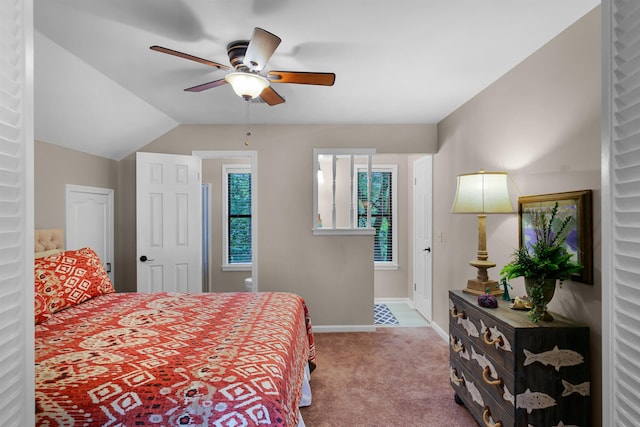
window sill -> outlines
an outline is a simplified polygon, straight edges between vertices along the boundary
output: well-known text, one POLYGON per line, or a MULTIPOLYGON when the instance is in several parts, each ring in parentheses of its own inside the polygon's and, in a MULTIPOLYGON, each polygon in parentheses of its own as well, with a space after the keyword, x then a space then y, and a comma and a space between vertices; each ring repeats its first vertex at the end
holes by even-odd
POLYGON ((349 228, 313 228, 313 235, 375 235, 375 228, 359 228, 355 229, 349 228))
POLYGON ((382 262, 378 263, 374 263, 374 270, 387 271, 399 270, 399 266, 397 263, 389 262, 382 262))
POLYGON ((252 265, 250 264, 225 264, 221 266, 222 271, 252 271, 252 265))

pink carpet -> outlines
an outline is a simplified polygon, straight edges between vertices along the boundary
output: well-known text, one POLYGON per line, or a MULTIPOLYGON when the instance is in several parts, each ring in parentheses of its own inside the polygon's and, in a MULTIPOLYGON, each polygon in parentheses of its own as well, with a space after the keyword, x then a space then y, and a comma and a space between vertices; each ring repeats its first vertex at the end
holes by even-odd
POLYGON ((469 427, 478 425, 465 408, 456 404, 453 397, 453 390, 449 382, 449 345, 429 327, 393 327, 380 329, 370 333, 315 333, 318 368, 312 373, 311 383, 313 399, 312 406, 301 409, 303 418, 307 427, 335 426, 376 426, 469 427))

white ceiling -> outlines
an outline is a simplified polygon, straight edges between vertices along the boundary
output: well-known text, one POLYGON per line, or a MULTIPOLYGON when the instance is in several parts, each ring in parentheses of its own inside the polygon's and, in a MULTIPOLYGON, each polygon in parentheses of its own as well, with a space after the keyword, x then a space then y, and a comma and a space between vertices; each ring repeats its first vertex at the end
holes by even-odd
POLYGON ((198 93, 184 92, 184 88, 222 78, 225 72, 205 65, 149 50, 150 45, 160 45, 228 65, 226 46, 231 41, 250 38, 254 27, 261 27, 283 38, 265 70, 336 72, 336 84, 331 87, 285 84, 272 85, 287 101, 272 108, 266 104, 249 104, 250 123, 284 124, 341 123, 437 123, 600 3, 596 0, 323 0, 35 0, 35 139, 119 160, 179 124, 242 124, 247 122, 247 103, 235 95, 228 85, 198 93))

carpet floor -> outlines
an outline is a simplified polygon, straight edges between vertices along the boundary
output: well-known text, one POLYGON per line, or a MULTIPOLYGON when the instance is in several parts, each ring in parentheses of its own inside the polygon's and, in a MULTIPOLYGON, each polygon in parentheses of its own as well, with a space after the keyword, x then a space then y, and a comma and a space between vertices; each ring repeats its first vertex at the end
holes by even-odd
POLYGON ((317 369, 310 375, 313 398, 312 405, 301 410, 306 427, 345 426, 387 427, 391 426, 452 427, 469 427, 478 425, 465 408, 455 403, 449 379, 449 352, 447 343, 429 327, 406 327, 402 328, 381 328, 374 332, 350 333, 319 333, 314 335, 317 355, 317 369))

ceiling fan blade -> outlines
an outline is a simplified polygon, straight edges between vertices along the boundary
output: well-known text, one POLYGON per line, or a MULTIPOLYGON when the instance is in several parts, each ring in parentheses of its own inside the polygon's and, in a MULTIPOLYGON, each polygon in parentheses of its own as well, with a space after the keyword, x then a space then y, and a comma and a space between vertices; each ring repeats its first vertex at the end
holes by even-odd
POLYGON ((281 41, 279 37, 263 29, 256 27, 254 31, 246 51, 243 62, 250 69, 254 71, 260 71, 265 68, 266 64, 273 54, 281 41))
POLYGON ((195 92, 199 92, 212 88, 218 87, 228 83, 224 78, 222 79, 221 79, 210 82, 184 89, 184 91, 195 92))
POLYGON ((302 84, 317 85, 332 86, 335 81, 335 73, 302 72, 280 71, 270 71, 267 76, 270 81, 276 83, 291 83, 302 84))
POLYGON ((164 53, 197 62, 224 70, 230 70, 230 67, 225 65, 221 64, 205 59, 188 54, 167 48, 155 45, 150 47, 150 49, 159 52, 164 53))
POLYGON ((268 86, 262 92, 260 96, 265 102, 271 106, 277 105, 285 102, 285 99, 275 91, 272 87, 268 86))

